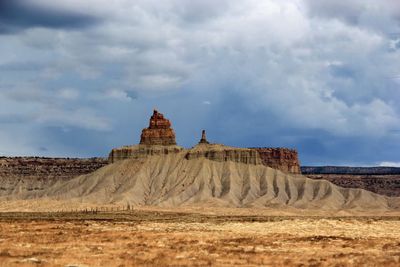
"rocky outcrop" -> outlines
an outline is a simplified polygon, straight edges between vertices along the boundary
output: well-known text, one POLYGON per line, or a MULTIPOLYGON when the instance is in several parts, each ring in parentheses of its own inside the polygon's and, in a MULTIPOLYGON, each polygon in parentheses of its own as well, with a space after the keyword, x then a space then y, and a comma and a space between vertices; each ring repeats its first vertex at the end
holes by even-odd
POLYGON ((185 157, 188 160, 196 159, 201 158, 206 158, 210 160, 222 162, 226 161, 230 161, 248 164, 262 164, 259 154, 255 150, 251 149, 230 147, 218 144, 199 143, 198 145, 191 149, 186 152, 185 157))
POLYGON ((106 159, 100 158, 83 159, 71 158, 51 158, 29 157, 0 157, 0 195, 5 195, 17 192, 41 190, 61 181, 69 180, 77 176, 90 173, 104 166, 108 163, 106 159))
POLYGON ((200 138, 199 144, 209 144, 208 140, 207 142, 206 134, 205 130, 202 130, 202 134, 201 139, 200 138))
POLYGON ((141 138, 139 145, 126 146, 118 148, 114 148, 109 154, 108 161, 111 163, 122 160, 129 159, 143 159, 153 155, 167 155, 173 153, 179 153, 184 149, 176 145, 175 134, 174 130, 171 127, 171 122, 162 114, 156 110, 154 110, 149 122, 149 127, 142 130, 141 138))
POLYGON ((298 158, 298 154, 296 150, 285 148, 250 148, 255 150, 259 153, 262 163, 266 166, 276 169, 280 170, 286 173, 301 174, 300 163, 298 158))
MULTIPOLYGON (((205 130, 203 130, 201 138, 198 145, 192 149, 186 151, 185 159, 190 159, 202 157, 216 161, 230 161, 253 164, 263 164, 269 167, 281 170, 286 173, 300 174, 300 164, 298 158, 297 151, 284 148, 237 148, 214 144, 210 144, 207 140, 205 130)), ((149 127, 142 130, 141 138, 139 146, 129 146, 113 149, 109 155, 109 162, 112 163, 120 160, 129 159, 136 159, 145 158, 150 155, 157 155, 183 152, 183 148, 176 146, 175 134, 171 126, 171 122, 155 109, 150 119, 149 127)))
POLYGON ((165 155, 182 152, 184 148, 174 145, 165 146, 161 145, 135 145, 133 146, 125 146, 120 148, 116 148, 111 151, 108 158, 109 163, 113 163, 117 161, 128 159, 144 159, 149 156, 156 155, 165 155))
POLYGON ((191 149, 184 149, 178 146, 171 146, 141 145, 129 146, 113 149, 110 153, 109 158, 109 162, 112 163, 122 160, 129 159, 145 159, 153 155, 165 155, 184 152, 185 159, 189 160, 201 158, 206 158, 210 160, 222 162, 225 161, 230 161, 251 164, 262 164, 262 162, 257 151, 251 149, 230 147, 218 144, 213 144, 201 143, 191 149))
POLYGON ((145 145, 176 145, 175 134, 174 130, 171 128, 171 124, 168 119, 164 118, 163 114, 160 113, 156 110, 154 110, 152 115, 150 119, 149 127, 142 130, 141 138, 140 140, 140 144, 145 145))

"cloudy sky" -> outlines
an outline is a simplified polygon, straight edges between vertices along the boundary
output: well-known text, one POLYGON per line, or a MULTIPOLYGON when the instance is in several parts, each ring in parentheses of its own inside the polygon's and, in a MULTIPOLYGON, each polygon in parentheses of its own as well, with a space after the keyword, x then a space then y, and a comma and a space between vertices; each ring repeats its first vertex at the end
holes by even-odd
POLYGON ((243 147, 264 146, 297 148, 303 165, 400 165, 400 2, 396 0, 317 0, 164 0, 85 0, 0 0, 0 155, 27 155, 80 157, 105 156, 112 147, 138 143, 141 129, 146 127, 154 106, 171 119, 180 145, 190 148, 199 140, 201 129, 206 129, 210 141, 243 147))

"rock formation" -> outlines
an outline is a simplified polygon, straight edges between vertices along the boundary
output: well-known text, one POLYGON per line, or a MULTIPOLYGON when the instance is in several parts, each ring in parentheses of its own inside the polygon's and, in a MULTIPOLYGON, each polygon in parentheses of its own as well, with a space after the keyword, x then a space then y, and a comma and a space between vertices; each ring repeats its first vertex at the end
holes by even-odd
POLYGON ((171 124, 168 119, 164 118, 163 114, 160 113, 156 110, 154 110, 152 115, 150 119, 149 127, 142 130, 140 142, 141 145, 176 145, 175 134, 174 130, 171 128, 171 124))
MULTIPOLYGON (((265 166, 261 164, 256 165, 227 161, 206 160, 203 158, 187 159, 184 152, 172 155, 152 156, 143 161, 131 159, 117 162, 104 167, 91 174, 77 177, 69 181, 59 183, 39 192, 27 192, 13 194, 4 200, 17 200, 16 205, 21 204, 17 201, 35 198, 39 204, 41 196, 46 203, 52 200, 101 205, 110 204, 140 206, 147 205, 165 207, 191 206, 206 207, 279 208, 311 209, 325 211, 329 211, 331 215, 344 210, 353 211, 384 212, 400 209, 400 198, 390 198, 359 189, 342 188, 324 180, 313 180, 301 175, 292 175, 265 166)), ((239 151, 248 151, 257 155, 257 151, 249 149, 234 149, 233 155, 240 155, 239 151)), ((216 145, 198 145, 197 148, 211 146, 217 149, 216 145)), ((226 148, 221 146, 222 156, 226 148)))
POLYGON ((167 145, 169 146, 161 145, 143 145, 139 144, 139 145, 130 146, 126 146, 112 149, 108 157, 109 163, 113 163, 121 160, 130 159, 144 159, 149 156, 156 155, 164 155, 182 152, 183 148, 175 145, 167 145))
POLYGON ((257 151, 260 155, 263 165, 276 169, 278 169, 286 173, 300 174, 301 172, 300 167, 300 163, 298 158, 298 154, 296 150, 284 148, 251 148, 257 151))
POLYGON ((206 135, 205 130, 202 130, 202 136, 200 142, 199 140, 199 144, 209 144, 209 143, 206 138, 206 135))
POLYGON ((39 192, 57 183, 70 180, 75 177, 93 172, 109 163, 113 163, 127 159, 138 159, 138 163, 151 156, 176 154, 187 161, 205 158, 217 162, 235 162, 256 165, 264 165, 281 171, 288 174, 303 174, 315 179, 325 179, 339 186, 350 188, 361 188, 390 196, 400 196, 400 168, 381 167, 377 168, 355 168, 330 166, 326 167, 303 167, 301 172, 297 151, 285 148, 238 148, 215 144, 210 144, 207 140, 205 131, 203 129, 201 139, 197 145, 191 149, 184 149, 176 145, 175 136, 170 121, 155 109, 150 121, 149 127, 143 130, 139 145, 129 146, 114 149, 110 152, 108 161, 102 158, 82 159, 57 158, 19 157, 12 158, 0 157, 0 196, 15 194, 21 192, 39 192))
POLYGON ((261 158, 260 157, 256 150, 244 148, 239 148, 226 146, 219 144, 214 144, 200 143, 192 149, 187 150, 185 155, 185 159, 190 160, 201 158, 205 158, 211 160, 220 162, 224 162, 229 161, 255 165, 262 164, 261 158))
POLYGON ((78 176, 90 173, 108 164, 107 160, 102 158, 81 159, 73 158, 50 158, 28 157, 0 157, 0 196, 20 192, 29 191, 33 192, 42 190, 49 187, 57 182, 66 181, 78 176))
MULTIPOLYGON (((285 148, 238 148, 215 144, 210 144, 207 140, 204 129, 199 144, 191 149, 184 149, 176 145, 175 136, 170 121, 155 109, 150 119, 149 127, 143 130, 140 145, 128 146, 114 149, 110 152, 108 162, 113 163, 127 159, 143 160, 150 156, 174 154, 187 160, 193 160, 204 158, 219 162, 235 162, 256 165, 264 165, 287 173, 298 174, 302 173, 313 179, 325 179, 339 186, 350 188, 361 188, 389 196, 400 196, 400 169, 384 167, 374 168, 355 168, 330 166, 324 167, 303 167, 301 171, 297 151, 285 148)), ((26 157, 11 158, 1 157, 0 162, 0 196, 23 192, 38 192, 59 182, 70 180, 77 176, 90 173, 106 165, 107 161, 101 158, 85 159, 73 159, 26 157)))
MULTIPOLYGON (((91 173, 108 164, 107 159, 99 158, 86 159, 64 158, 15 157, 0 157, 0 196, 5 195, 13 194, 17 192, 39 192, 59 182, 70 180, 77 176, 91 173)), ((383 195, 400 197, 400 168, 380 167, 375 168, 347 167, 333 167, 302 167, 302 173, 310 178, 327 180, 342 187, 349 188, 362 188, 383 195)), ((243 149, 244 150, 218 145, 211 146, 202 145, 208 149, 202 151, 198 148, 192 150, 186 151, 185 156, 192 159, 203 157, 215 161, 222 162, 226 160, 246 163, 261 164, 261 157, 256 153, 243 149)), ((182 147, 174 146, 148 146, 136 145, 138 146, 125 147, 114 149, 110 155, 110 162, 115 162, 127 158, 144 158, 148 155, 156 155, 177 153, 183 151, 182 147)))
POLYGON ((141 138, 139 145, 126 146, 118 148, 114 148, 110 153, 108 158, 110 163, 113 163, 117 161, 128 159, 143 159, 153 155, 165 155, 173 153, 178 153, 184 149, 176 145, 175 134, 174 130, 171 127, 171 122, 167 119, 161 113, 156 110, 154 110, 149 123, 149 127, 142 130, 141 138))
POLYGON ((133 146, 125 146, 120 148, 116 148, 111 151, 109 155, 109 162, 113 163, 120 160, 131 159, 142 159, 152 155, 157 155, 186 152, 185 158, 190 159, 202 157, 216 161, 230 161, 253 164, 262 164, 266 166, 280 170, 287 173, 300 174, 300 166, 298 158, 297 151, 284 148, 238 148, 215 144, 210 144, 207 139, 205 130, 202 130, 202 136, 197 146, 189 150, 184 150, 183 148, 176 145, 175 134, 171 126, 171 122, 155 109, 150 119, 149 127, 142 130, 140 144, 133 146))

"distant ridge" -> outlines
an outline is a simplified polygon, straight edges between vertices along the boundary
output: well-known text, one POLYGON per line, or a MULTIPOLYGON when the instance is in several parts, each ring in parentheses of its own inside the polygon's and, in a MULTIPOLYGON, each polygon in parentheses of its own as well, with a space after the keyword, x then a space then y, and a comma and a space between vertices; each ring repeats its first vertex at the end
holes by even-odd
POLYGON ((339 174, 360 175, 393 175, 400 174, 400 167, 358 167, 336 166, 302 166, 301 169, 302 174, 306 175, 309 174, 339 174))

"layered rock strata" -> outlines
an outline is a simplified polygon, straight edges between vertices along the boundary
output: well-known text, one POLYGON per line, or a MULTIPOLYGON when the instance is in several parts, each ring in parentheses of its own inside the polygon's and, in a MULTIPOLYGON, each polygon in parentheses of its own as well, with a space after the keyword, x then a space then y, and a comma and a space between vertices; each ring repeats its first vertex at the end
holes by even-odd
POLYGON ((112 149, 109 155, 108 159, 109 163, 113 163, 121 160, 130 159, 144 159, 149 156, 158 155, 165 155, 182 152, 184 148, 174 145, 165 146, 161 145, 135 145, 133 146, 126 146, 119 148, 112 149))
MULTIPOLYGON (((214 144, 210 144, 207 140, 205 130, 203 130, 201 138, 198 145, 190 150, 185 150, 186 154, 185 158, 188 159, 203 157, 211 160, 220 161, 230 161, 254 164, 263 164, 269 167, 277 169, 286 173, 301 174, 297 151, 284 148, 237 148, 214 144)), ((142 132, 139 146, 127 146, 120 148, 113 149, 109 155, 109 162, 112 163, 120 160, 129 159, 135 159, 144 158, 150 155, 157 155, 183 152, 183 148, 176 146, 175 134, 171 126, 171 122, 167 119, 158 111, 154 110, 149 123, 149 127, 142 130, 142 132)))
POLYGON ((230 147, 218 144, 207 144, 201 143, 191 149, 184 149, 178 146, 147 146, 143 145, 129 146, 113 149, 110 153, 109 158, 109 162, 112 163, 122 160, 129 159, 144 159, 154 155, 165 155, 177 153, 184 153, 185 159, 189 160, 201 158, 205 158, 210 160, 222 162, 225 161, 230 161, 251 164, 262 164, 262 162, 257 151, 251 149, 230 147))
POLYGON ((140 142, 141 145, 176 145, 175 134, 174 130, 171 127, 171 123, 168 119, 164 118, 163 114, 160 113, 156 110, 154 110, 149 123, 149 127, 142 130, 140 142))
POLYGON ((262 161, 262 164, 269 167, 280 170, 286 173, 301 174, 300 163, 298 158, 298 154, 296 150, 285 148, 251 148, 258 152, 262 161))
POLYGON ((58 182, 72 179, 74 177, 90 173, 108 164, 107 160, 103 158, 80 159, 74 158, 50 158, 28 157, 0 157, 0 195, 6 195, 18 192, 42 190, 58 182))
POLYGON ((201 158, 205 158, 211 160, 221 162, 230 161, 248 164, 262 164, 262 161, 257 151, 252 149, 231 147, 218 144, 199 143, 198 145, 191 149, 187 151, 185 155, 185 159, 189 160, 201 158))

